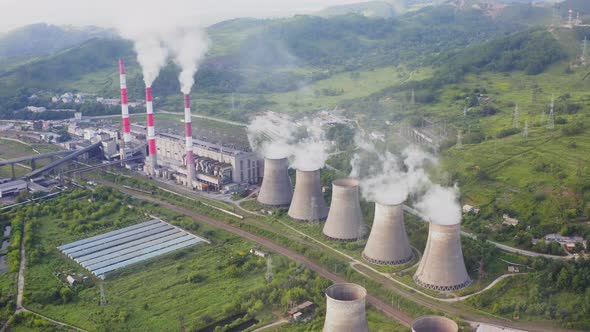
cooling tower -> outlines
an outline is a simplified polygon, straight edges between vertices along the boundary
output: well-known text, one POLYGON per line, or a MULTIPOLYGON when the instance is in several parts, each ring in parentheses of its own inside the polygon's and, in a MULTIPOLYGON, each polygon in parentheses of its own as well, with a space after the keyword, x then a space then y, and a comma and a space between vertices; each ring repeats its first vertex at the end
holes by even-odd
POLYGON ((348 241, 356 240, 364 235, 362 212, 360 207, 359 192, 359 183, 357 180, 348 178, 349 179, 341 179, 333 181, 332 186, 332 198, 328 217, 324 226, 323 231, 324 235, 332 239, 348 241))
POLYGON ((412 323, 412 332, 458 332, 458 325, 453 321, 445 317, 437 316, 424 316, 419 318, 412 323))
POLYGON ((441 225, 430 223, 428 239, 425 250, 417 271, 414 277, 415 282, 421 286, 430 289, 438 291, 452 291, 461 289, 467 287, 471 282, 465 266, 461 247, 460 230, 460 224, 452 225, 441 225))
POLYGON ((287 158, 279 159, 273 159, 265 158, 264 171, 264 176, 261 188, 257 200, 260 204, 273 207, 285 207, 290 205, 293 195, 293 191, 290 178, 288 174, 288 162, 287 158))
POLYGON ((375 215, 371 231, 364 250, 362 254, 363 258, 372 263, 382 265, 396 265, 403 264, 409 261, 413 258, 413 253, 411 249, 405 228, 402 204, 396 205, 386 205, 375 202, 375 215))
POLYGON ((367 293, 363 287, 355 284, 346 283, 344 284, 335 284, 326 289, 326 293, 327 301, 325 323, 323 328, 323 332, 368 332, 368 324, 365 309, 365 300, 367 293))
POLYGON ((297 170, 296 175, 296 183, 292 201, 288 213, 291 218, 301 221, 310 221, 315 222, 325 220, 328 214, 328 209, 322 193, 319 170, 311 171, 307 171, 297 170))

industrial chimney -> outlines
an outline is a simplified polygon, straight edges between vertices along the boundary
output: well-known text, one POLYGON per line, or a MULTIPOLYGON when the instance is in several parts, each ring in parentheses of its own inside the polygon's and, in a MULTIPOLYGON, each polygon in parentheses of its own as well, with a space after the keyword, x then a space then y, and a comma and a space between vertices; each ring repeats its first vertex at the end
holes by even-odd
POLYGON ((327 288, 326 293, 327 301, 325 323, 323 328, 323 332, 368 332, 368 323, 365 310, 365 300, 367 293, 365 289, 359 285, 347 283, 335 284, 327 288))
POLYGON ((185 146, 186 156, 187 178, 187 186, 192 189, 195 169, 195 164, 193 152, 192 124, 192 117, 191 110, 190 95, 186 94, 184 96, 184 104, 185 126, 185 146))
POLYGON ((153 106, 152 91, 152 87, 146 87, 145 91, 146 97, 147 124, 147 131, 148 151, 149 155, 148 160, 148 173, 154 177, 157 167, 157 159, 156 140, 155 136, 154 115, 153 106))
POLYGON ((461 247, 460 230, 460 224, 450 225, 440 225, 431 222, 429 228, 429 235, 424 253, 414 277, 415 282, 422 287, 442 292, 453 291, 461 289, 470 285, 471 281, 465 266, 461 247))
POLYGON ((323 231, 324 235, 335 240, 352 241, 361 238, 364 234, 364 226, 359 197, 359 181, 351 178, 346 178, 333 181, 332 186, 332 198, 328 217, 324 226, 323 231))
POLYGON ((265 158, 264 171, 264 176, 257 200, 260 204, 273 207, 285 207, 290 205, 293 195, 293 191, 291 181, 288 172, 288 158, 276 159, 265 158))
POLYGON ((375 215, 371 231, 364 250, 362 254, 363 258, 372 263, 382 265, 397 265, 406 263, 413 258, 413 253, 411 249, 405 228, 403 210, 403 204, 393 205, 387 205, 379 203, 375 203, 375 215))
POLYGON ((119 59, 120 84, 121 94, 122 123, 123 127, 123 147, 121 150, 121 159, 125 159, 124 147, 129 148, 131 143, 130 123, 129 114, 128 99, 128 95, 126 81, 126 76, 125 67, 123 59, 119 59))
POLYGON ((437 316, 424 316, 419 318, 412 323, 412 332, 458 332, 458 325, 453 321, 445 317, 437 316))
POLYGON ((301 221, 305 221, 316 222, 325 220, 328 214, 328 209, 322 193, 320 178, 320 169, 313 171, 309 171, 297 170, 296 175, 296 183, 292 201, 288 213, 291 218, 301 221))

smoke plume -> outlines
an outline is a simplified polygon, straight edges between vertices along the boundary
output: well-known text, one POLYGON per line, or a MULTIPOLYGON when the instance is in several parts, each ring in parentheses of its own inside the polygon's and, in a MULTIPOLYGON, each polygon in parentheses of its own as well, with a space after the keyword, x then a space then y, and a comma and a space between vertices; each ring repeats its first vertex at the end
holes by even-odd
POLYGON ((174 62, 181 68, 181 72, 179 76, 179 80, 181 87, 182 94, 189 94, 194 84, 194 76, 198 69, 199 65, 208 49, 209 42, 205 32, 201 29, 192 27, 190 28, 186 27, 177 29, 167 38, 166 43, 174 55, 174 62))
POLYGON ((296 169, 307 171, 317 170, 325 166, 325 163, 329 156, 330 143, 325 137, 325 133, 320 122, 316 119, 305 119, 297 121, 286 115, 268 112, 263 115, 257 117, 253 119, 248 127, 248 136, 251 147, 266 158, 272 159, 289 158, 290 166, 296 169))
POLYGON ((458 197, 459 191, 457 186, 453 187, 443 187, 439 185, 433 185, 419 201, 415 206, 418 211, 419 211, 428 218, 430 222, 441 225, 455 225, 461 223, 461 208, 458 201, 458 197))
POLYGON ((355 138, 356 151, 351 161, 352 170, 350 176, 359 179, 361 184, 361 194, 365 200, 390 205, 400 204, 407 200, 409 195, 418 193, 431 184, 429 179, 423 167, 429 162, 435 162, 434 157, 416 148, 406 148, 399 157, 388 151, 379 151, 373 143, 358 133, 355 138))
POLYGON ((144 32, 131 38, 134 40, 134 48, 136 52, 138 61, 142 68, 144 82, 146 87, 151 87, 156 78, 157 78, 162 67, 167 63, 168 51, 164 46, 158 34, 154 33, 148 33, 144 32))

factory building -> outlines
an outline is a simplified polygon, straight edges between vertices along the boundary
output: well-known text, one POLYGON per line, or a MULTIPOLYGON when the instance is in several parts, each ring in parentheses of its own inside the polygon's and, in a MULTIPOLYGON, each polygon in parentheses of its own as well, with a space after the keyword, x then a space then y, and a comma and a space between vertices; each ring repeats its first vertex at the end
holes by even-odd
MULTIPOLYGON (((224 185, 232 183, 248 183, 252 184, 260 182, 263 172, 263 162, 255 153, 243 151, 208 142, 201 140, 193 139, 193 151, 195 158, 195 165, 196 169, 195 176, 198 181, 211 185, 219 189, 224 185)), ((186 167, 185 138, 178 135, 164 133, 160 133, 156 135, 158 143, 157 149, 158 159, 158 163, 162 166, 170 168, 176 172, 181 173, 177 178, 186 179, 186 167)))

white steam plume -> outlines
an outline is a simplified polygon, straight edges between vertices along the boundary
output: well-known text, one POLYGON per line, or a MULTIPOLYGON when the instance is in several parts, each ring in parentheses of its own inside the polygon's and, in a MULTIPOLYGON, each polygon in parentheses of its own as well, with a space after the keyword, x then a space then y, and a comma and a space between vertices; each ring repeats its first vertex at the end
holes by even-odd
POLYGON ((457 186, 451 187, 443 187, 439 185, 433 185, 419 201, 415 206, 417 210, 421 212, 424 215, 433 223, 441 225, 455 225, 461 223, 461 208, 458 201, 458 197, 459 191, 457 186))
POLYGON ((248 127, 248 136, 251 147, 266 158, 274 159, 285 158, 289 158, 291 167, 301 170, 309 171, 323 168, 329 156, 329 151, 330 143, 325 137, 325 133, 320 122, 315 119, 306 119, 296 122, 289 116, 272 112, 268 112, 263 115, 255 117, 248 127))
POLYGON ((191 27, 191 28, 186 27, 177 29, 166 38, 166 43, 174 55, 174 62, 181 68, 181 72, 179 76, 179 80, 181 87, 182 94, 189 94, 194 84, 194 76, 198 69, 199 65, 208 49, 209 41, 203 29, 191 27))
POLYGON ((361 194, 365 200, 390 205, 395 205, 403 203, 409 195, 418 193, 431 183, 423 168, 427 162, 435 160, 432 156, 420 150, 413 148, 408 148, 402 152, 403 159, 387 151, 382 152, 377 149, 374 144, 361 135, 356 135, 355 140, 357 150, 351 161, 352 169, 350 177, 359 178, 361 185, 361 194))
POLYGON ((168 51, 164 46, 158 34, 154 33, 142 33, 133 38, 134 42, 134 48, 136 52, 138 61, 142 68, 144 82, 146 87, 151 87, 156 78, 157 78, 162 67, 167 63, 168 51))

